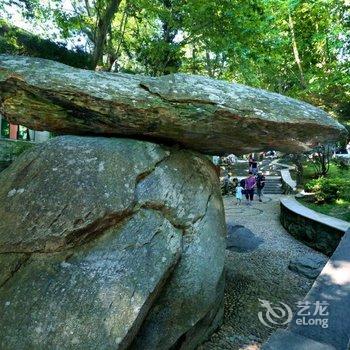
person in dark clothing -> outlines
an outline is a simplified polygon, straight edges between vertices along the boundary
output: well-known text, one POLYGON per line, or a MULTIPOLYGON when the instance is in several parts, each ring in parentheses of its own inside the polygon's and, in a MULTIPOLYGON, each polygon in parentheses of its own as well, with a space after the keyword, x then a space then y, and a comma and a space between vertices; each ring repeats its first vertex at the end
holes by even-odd
POLYGON ((258 171, 258 162, 254 159, 252 159, 251 165, 251 169, 250 171, 254 174, 252 175, 257 175, 258 171))
POLYGON ((230 175, 228 174, 227 173, 224 177, 224 195, 228 195, 229 194, 230 180, 230 175))
POLYGON ((257 195, 258 195, 259 202, 262 202, 262 200, 261 198, 263 193, 263 189, 265 185, 265 177, 262 173, 260 170, 256 178, 257 195))

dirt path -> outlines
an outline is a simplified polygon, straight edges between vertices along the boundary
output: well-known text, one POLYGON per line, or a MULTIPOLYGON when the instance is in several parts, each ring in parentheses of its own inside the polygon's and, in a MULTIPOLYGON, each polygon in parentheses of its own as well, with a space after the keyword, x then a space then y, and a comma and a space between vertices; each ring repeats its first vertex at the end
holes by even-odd
POLYGON ((249 350, 260 349, 261 344, 265 342, 274 329, 265 326, 258 320, 258 312, 263 310, 258 299, 267 300, 274 303, 283 302, 287 304, 295 311, 297 302, 302 300, 312 285, 313 281, 288 270, 288 265, 291 258, 307 255, 315 255, 323 257, 326 264, 327 258, 296 240, 285 231, 279 222, 279 203, 280 195, 266 195, 263 203, 255 202, 251 208, 244 205, 239 207, 234 204, 232 196, 224 198, 226 217, 226 222, 235 225, 242 225, 254 233, 253 248, 247 251, 226 250, 226 268, 227 272, 226 283, 224 325, 212 336, 209 341, 199 347, 200 350, 218 349, 249 350), (254 241, 260 241, 259 245, 254 248, 254 241))

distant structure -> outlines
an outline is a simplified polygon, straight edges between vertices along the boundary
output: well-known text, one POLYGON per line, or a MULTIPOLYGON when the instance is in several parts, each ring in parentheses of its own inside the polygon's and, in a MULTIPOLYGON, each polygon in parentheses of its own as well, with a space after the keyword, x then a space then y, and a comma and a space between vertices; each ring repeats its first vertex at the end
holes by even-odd
POLYGON ((0 139, 5 139, 20 140, 36 142, 44 142, 50 138, 50 133, 46 131, 40 131, 32 130, 26 127, 19 125, 10 124, 4 117, 0 115, 0 139))

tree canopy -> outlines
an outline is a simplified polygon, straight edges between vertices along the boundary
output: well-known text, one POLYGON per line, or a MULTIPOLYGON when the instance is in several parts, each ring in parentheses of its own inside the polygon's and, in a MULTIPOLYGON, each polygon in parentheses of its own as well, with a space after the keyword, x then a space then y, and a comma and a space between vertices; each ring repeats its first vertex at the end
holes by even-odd
POLYGON ((2 0, 0 4, 2 16, 0 35, 0 51, 52 58, 72 65, 85 68, 148 74, 156 76, 176 72, 182 72, 205 75, 267 89, 305 100, 322 107, 345 123, 350 124, 350 4, 348 0, 150 0, 45 0, 2 0), (30 34, 12 27, 8 24, 13 23, 13 8, 33 27, 30 34), (50 45, 56 45, 62 54, 48 55, 53 50, 50 45), (36 28, 45 28, 40 33, 36 28))

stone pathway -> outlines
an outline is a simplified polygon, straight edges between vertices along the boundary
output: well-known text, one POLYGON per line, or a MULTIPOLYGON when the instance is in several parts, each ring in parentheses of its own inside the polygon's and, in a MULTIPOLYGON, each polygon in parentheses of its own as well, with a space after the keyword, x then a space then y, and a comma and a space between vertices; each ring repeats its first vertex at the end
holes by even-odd
POLYGON ((289 261, 293 258, 307 255, 322 258, 326 264, 327 257, 315 251, 296 240, 286 232, 279 222, 279 205, 280 195, 266 195, 263 203, 255 202, 251 208, 245 205, 235 206, 233 196, 224 198, 227 223, 233 226, 233 230, 238 229, 243 229, 236 225, 241 225, 251 231, 247 240, 241 239, 239 244, 248 245, 248 249, 234 247, 226 250, 226 285, 224 323, 220 329, 213 335, 209 341, 200 346, 198 350, 221 349, 244 350, 258 350, 275 329, 264 326, 258 319, 258 312, 263 310, 260 305, 259 298, 275 303, 283 302, 289 305, 294 311, 296 307, 296 302, 302 301, 314 281, 288 270, 289 261), (254 240, 253 244, 249 244, 249 239, 254 240))

